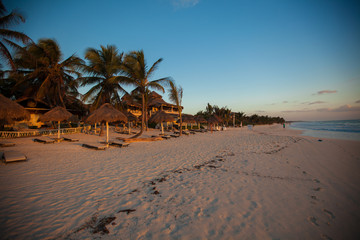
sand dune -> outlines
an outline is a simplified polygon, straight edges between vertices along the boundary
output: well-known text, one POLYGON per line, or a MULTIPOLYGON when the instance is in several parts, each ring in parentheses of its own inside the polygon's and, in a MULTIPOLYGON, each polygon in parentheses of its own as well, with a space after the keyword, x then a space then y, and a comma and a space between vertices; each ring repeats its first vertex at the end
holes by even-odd
MULTIPOLYGON (((77 142, 65 142, 46 145, 32 142, 30 138, 14 140, 16 145, 13 149, 20 150, 29 157, 27 162, 0 165, 0 230, 3 239, 93 239, 99 237, 106 239, 359 239, 360 201, 360 142, 324 139, 320 142, 315 138, 299 136, 298 131, 283 129, 278 125, 257 127, 252 131, 245 129, 232 129, 211 134, 205 133, 157 142, 145 142, 131 143, 128 148, 110 148, 105 151, 96 151, 80 147, 82 143, 96 143, 105 139, 97 136, 78 134, 70 136, 81 140, 77 142)), ((111 133, 114 138, 122 135, 111 133)), ((155 133, 149 131, 148 136, 155 133)))

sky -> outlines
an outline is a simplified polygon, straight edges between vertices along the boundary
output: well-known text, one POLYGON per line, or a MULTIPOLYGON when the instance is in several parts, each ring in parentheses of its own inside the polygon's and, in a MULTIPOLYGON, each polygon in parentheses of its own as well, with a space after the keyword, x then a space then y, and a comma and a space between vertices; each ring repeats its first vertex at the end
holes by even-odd
MULTIPOLYGON (((205 109, 207 103, 229 108, 235 112, 243 112, 249 116, 253 114, 285 117, 286 120, 333 120, 360 119, 360 1, 342 0, 153 0, 86 0, 3 0, 4 6, 10 11, 17 8, 26 18, 26 22, 10 28, 25 33, 36 42, 42 38, 55 39, 59 44, 65 59, 74 53, 82 59, 88 47, 99 49, 101 45, 115 45, 122 53, 143 49, 149 67, 160 58, 164 58, 152 80, 164 77, 171 77, 184 89, 183 104, 185 113, 193 114, 205 109)), ((90 88, 81 88, 79 92, 84 93, 90 88)), ((163 99, 168 100, 166 92, 163 99)))

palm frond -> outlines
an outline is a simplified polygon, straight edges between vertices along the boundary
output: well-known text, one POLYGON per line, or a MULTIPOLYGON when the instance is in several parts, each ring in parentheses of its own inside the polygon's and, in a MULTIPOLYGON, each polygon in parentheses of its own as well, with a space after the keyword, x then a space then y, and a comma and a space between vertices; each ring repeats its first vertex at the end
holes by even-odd
POLYGON ((16 25, 20 23, 21 22, 25 22, 25 18, 19 13, 15 11, 12 11, 11 13, 5 16, 0 17, 0 27, 5 28, 6 28, 12 25, 16 25))
POLYGON ((13 70, 17 69, 16 68, 16 67, 13 61, 12 57, 10 53, 6 47, 1 41, 0 44, 0 52, 7 64, 10 65, 13 70))
POLYGON ((151 78, 151 77, 156 70, 157 70, 159 63, 163 61, 163 59, 161 58, 157 60, 152 66, 147 73, 146 78, 151 78))
POLYGON ((164 87, 159 83, 154 81, 152 81, 148 83, 148 88, 150 88, 160 91, 164 93, 165 91, 164 87))

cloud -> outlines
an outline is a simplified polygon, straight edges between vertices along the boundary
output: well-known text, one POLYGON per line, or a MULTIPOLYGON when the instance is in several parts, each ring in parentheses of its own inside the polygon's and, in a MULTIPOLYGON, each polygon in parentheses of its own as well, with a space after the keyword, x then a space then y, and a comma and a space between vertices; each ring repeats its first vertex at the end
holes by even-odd
POLYGON ((316 109, 316 111, 321 112, 349 112, 360 111, 360 107, 351 107, 353 106, 346 104, 348 105, 344 105, 337 108, 326 108, 316 109))
POLYGON ((337 90, 321 90, 323 91, 318 91, 317 94, 314 95, 317 95, 328 94, 337 93, 337 90))
POLYGON ((360 100, 359 100, 354 103, 360 103, 360 100))
POLYGON ((186 8, 193 7, 199 3, 201 1, 199 0, 171 0, 172 3, 175 8, 186 8))
POLYGON ((284 104, 288 103, 288 101, 283 101, 284 104))
POLYGON ((280 112, 285 113, 297 113, 310 112, 314 110, 304 109, 303 109, 301 110, 285 110, 280 112))
POLYGON ((291 110, 287 110, 281 111, 284 113, 296 113, 313 112, 358 112, 356 111, 360 112, 360 106, 353 107, 353 106, 347 104, 336 108, 325 108, 311 109, 307 109, 291 110))
POLYGON ((317 101, 308 103, 306 104, 310 105, 319 104, 326 103, 323 101, 317 101))

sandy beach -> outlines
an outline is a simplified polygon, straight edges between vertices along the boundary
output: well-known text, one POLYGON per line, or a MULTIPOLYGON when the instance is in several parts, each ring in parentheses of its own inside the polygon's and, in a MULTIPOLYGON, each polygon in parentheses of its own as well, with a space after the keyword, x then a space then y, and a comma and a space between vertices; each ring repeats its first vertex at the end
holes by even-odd
MULTIPOLYGON (((32 138, 10 139, 17 145, 2 150, 18 150, 27 155, 29 161, 0 165, 0 239, 238 239, 360 239, 360 142, 354 141, 312 138, 299 135, 300 131, 284 129, 279 125, 267 126, 256 126, 253 130, 234 128, 212 133, 203 133, 160 141, 131 143, 127 148, 111 147, 104 151, 97 151, 81 147, 81 143, 96 143, 106 139, 95 135, 75 134, 66 136, 80 139, 80 142, 64 142, 46 145, 33 142, 32 138)), ((111 132, 110 138, 126 136, 111 132)), ((160 132, 153 130, 144 135, 149 136, 160 132)))

